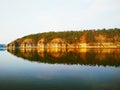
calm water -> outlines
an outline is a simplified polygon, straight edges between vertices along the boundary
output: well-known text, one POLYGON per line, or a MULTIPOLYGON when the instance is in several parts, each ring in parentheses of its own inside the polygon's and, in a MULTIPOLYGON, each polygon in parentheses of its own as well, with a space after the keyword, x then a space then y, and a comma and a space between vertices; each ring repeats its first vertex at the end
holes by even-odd
POLYGON ((116 49, 110 50, 112 49, 106 50, 82 50, 78 51, 68 50, 67 52, 49 51, 44 52, 37 50, 20 50, 12 51, 14 50, 8 51, 0 51, 0 90, 120 90, 120 51, 119 49, 115 50, 116 49))

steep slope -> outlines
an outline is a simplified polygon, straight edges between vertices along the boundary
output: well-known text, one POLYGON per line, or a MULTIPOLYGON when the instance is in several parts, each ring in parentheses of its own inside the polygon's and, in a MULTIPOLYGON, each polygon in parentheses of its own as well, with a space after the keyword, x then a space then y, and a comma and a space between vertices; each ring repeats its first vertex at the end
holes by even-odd
POLYGON ((92 30, 76 31, 72 31, 56 32, 50 32, 34 34, 28 35, 21 38, 15 40, 7 45, 7 48, 10 49, 14 49, 18 48, 23 49, 40 48, 120 48, 120 29, 114 28, 116 29, 111 29, 107 30, 103 29, 104 30, 92 30))

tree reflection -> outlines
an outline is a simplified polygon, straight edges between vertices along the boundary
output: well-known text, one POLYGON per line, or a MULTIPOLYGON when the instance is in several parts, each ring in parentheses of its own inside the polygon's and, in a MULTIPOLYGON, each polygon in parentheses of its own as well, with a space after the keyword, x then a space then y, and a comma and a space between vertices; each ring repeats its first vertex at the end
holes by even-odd
POLYGON ((42 62, 52 64, 75 64, 86 65, 90 65, 97 66, 95 65, 102 66, 100 65, 105 66, 113 66, 117 67, 120 66, 120 57, 119 52, 120 54, 120 49, 70 49, 64 50, 66 49, 61 50, 57 49, 52 49, 50 48, 45 50, 39 49, 23 49, 9 50, 7 51, 18 57, 20 57, 24 59, 26 59, 30 61, 42 62))

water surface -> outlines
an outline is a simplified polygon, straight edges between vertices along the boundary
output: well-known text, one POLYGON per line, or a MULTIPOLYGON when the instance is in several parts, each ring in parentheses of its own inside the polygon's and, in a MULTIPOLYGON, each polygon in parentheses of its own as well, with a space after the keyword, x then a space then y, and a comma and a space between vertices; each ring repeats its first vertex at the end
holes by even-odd
POLYGON ((119 49, 117 50, 113 49, 115 50, 90 50, 84 51, 86 50, 76 51, 70 50, 66 52, 48 51, 44 52, 33 50, 12 50, 8 52, 9 51, 0 51, 0 90, 119 90, 120 88, 119 83, 120 85, 120 60, 119 49))

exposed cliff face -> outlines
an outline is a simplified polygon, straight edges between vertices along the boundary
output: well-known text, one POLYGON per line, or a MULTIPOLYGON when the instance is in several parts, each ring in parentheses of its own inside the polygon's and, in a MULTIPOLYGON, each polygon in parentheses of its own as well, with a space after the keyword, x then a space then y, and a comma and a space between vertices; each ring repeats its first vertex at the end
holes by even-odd
POLYGON ((35 48, 36 45, 34 40, 32 39, 26 38, 28 39, 26 39, 21 43, 19 47, 22 48, 35 48))
POLYGON ((73 32, 74 31, 68 32, 54 32, 54 33, 52 32, 40 34, 30 35, 16 40, 8 44, 7 48, 10 49, 17 49, 15 48, 24 49, 30 49, 35 48, 39 49, 52 48, 120 48, 120 30, 118 29, 116 30, 108 30, 94 31, 88 30, 90 31, 77 32, 79 31, 73 32))

